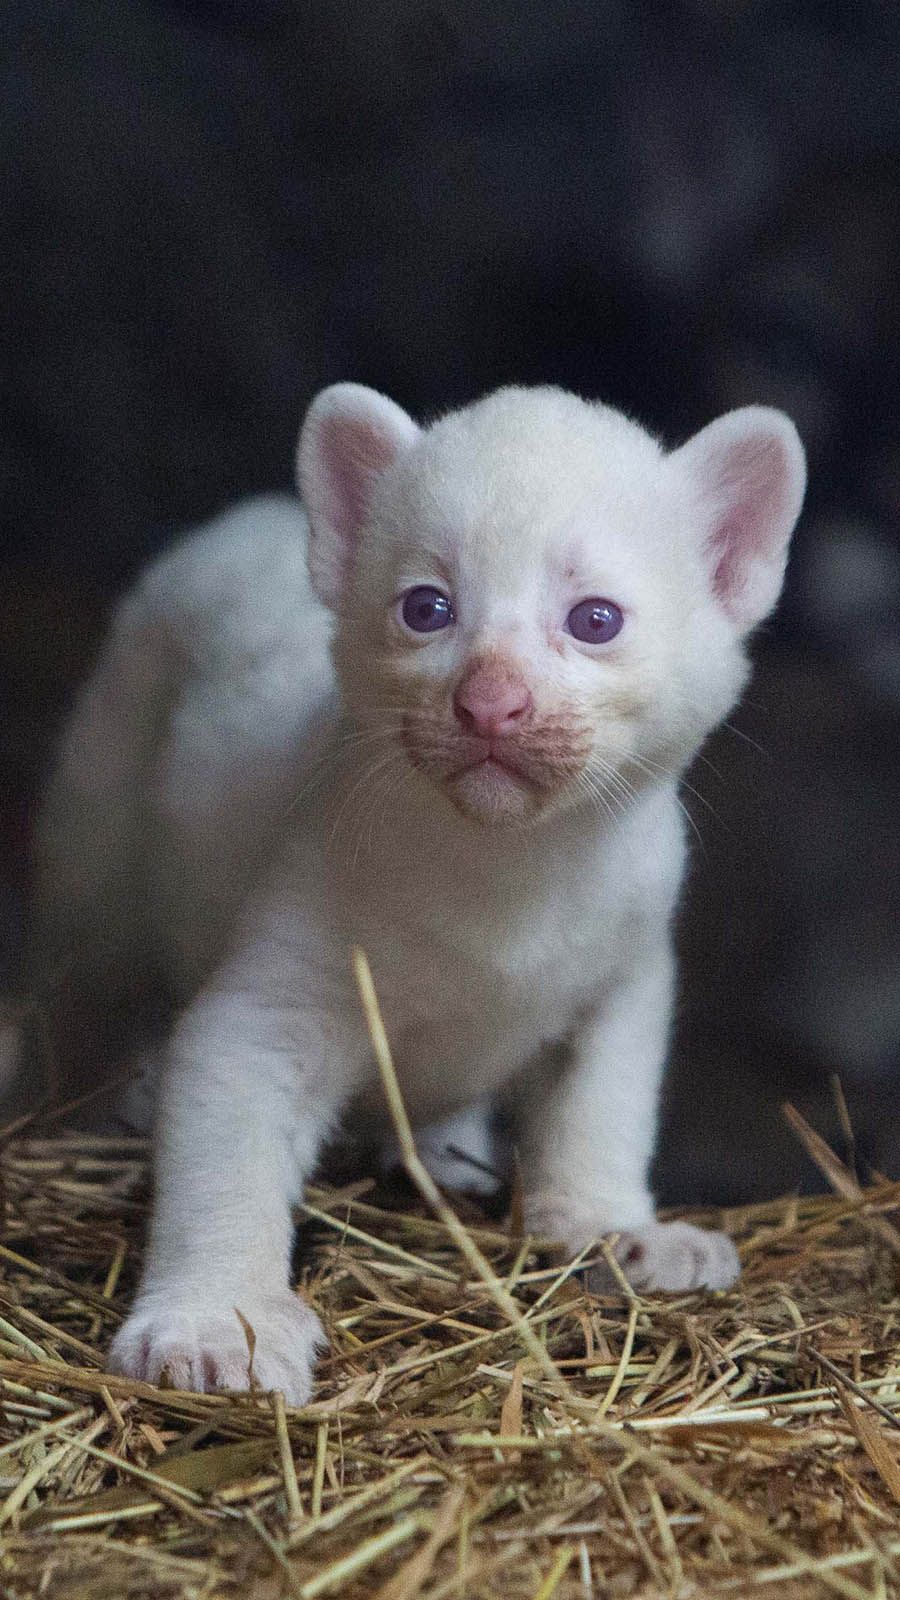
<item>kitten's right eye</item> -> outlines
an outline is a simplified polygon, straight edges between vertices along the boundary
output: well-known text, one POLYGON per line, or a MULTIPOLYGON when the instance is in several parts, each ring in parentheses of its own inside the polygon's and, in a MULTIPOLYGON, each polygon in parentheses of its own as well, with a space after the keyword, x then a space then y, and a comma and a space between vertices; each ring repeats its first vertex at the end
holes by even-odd
POLYGON ((432 633, 447 627, 455 620, 452 604, 448 596, 435 587, 425 585, 412 588, 403 596, 400 607, 400 615, 405 626, 415 633, 432 633))

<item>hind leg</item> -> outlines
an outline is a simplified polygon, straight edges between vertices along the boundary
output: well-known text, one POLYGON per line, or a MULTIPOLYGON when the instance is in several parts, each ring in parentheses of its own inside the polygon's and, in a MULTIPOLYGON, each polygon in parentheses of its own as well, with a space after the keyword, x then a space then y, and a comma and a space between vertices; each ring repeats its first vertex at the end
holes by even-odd
MULTIPOLYGON (((497 1113, 493 1100, 484 1098, 433 1123, 425 1125, 416 1130, 416 1147, 421 1160, 435 1181, 443 1188, 471 1194, 488 1196, 495 1193, 505 1180, 508 1161, 497 1124, 497 1113)), ((402 1164, 401 1152, 396 1139, 392 1137, 381 1148, 381 1166, 386 1169, 402 1164)))

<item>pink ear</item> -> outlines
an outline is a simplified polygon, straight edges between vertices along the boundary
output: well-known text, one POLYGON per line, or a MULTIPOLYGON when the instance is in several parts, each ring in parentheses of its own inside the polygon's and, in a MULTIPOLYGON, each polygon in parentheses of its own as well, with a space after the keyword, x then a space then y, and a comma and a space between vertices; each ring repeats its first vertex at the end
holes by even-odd
POLYGON ((372 497, 379 477, 414 440, 419 431, 412 419, 391 400, 364 386, 344 382, 323 390, 311 403, 301 431, 297 460, 298 482, 310 522, 309 563, 314 589, 327 605, 337 608, 353 566, 359 538, 371 507, 372 497))
POLYGON ((794 425, 783 412, 764 407, 747 407, 727 413, 697 434, 671 458, 689 472, 703 514, 712 590, 741 632, 747 631, 766 616, 776 603, 782 587, 789 540, 801 508, 806 483, 805 454, 794 425))

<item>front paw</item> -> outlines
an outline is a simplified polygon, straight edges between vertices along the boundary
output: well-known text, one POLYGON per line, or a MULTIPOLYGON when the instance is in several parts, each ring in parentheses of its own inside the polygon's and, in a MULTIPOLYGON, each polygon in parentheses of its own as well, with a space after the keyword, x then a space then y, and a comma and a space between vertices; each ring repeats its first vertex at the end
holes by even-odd
POLYGON ((263 1390, 280 1390, 289 1404, 302 1407, 309 1398, 316 1354, 326 1344, 317 1315, 301 1297, 286 1290, 267 1295, 235 1293, 230 1303, 163 1287, 142 1295, 112 1343, 108 1359, 109 1370, 156 1384, 164 1380, 172 1387, 200 1392, 263 1390), (237 1314, 238 1310, 253 1333, 249 1336, 237 1314))
MULTIPOLYGON (((613 1254, 628 1281, 635 1290, 646 1292, 658 1291, 683 1292, 701 1289, 726 1289, 734 1283, 740 1272, 740 1261, 733 1242, 725 1233, 700 1228, 682 1220, 667 1223, 655 1222, 617 1235, 613 1245, 613 1254)), ((587 1275, 588 1286, 598 1292, 607 1292, 615 1286, 615 1278, 608 1265, 602 1264, 590 1269, 587 1275)))

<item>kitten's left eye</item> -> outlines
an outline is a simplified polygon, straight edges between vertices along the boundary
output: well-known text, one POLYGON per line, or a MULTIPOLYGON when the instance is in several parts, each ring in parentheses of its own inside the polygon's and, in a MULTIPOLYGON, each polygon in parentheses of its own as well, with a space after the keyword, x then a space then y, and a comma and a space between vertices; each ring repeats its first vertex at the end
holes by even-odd
POLYGON ((566 628, 578 641, 593 644, 604 644, 616 636, 623 626, 624 618, 621 608, 613 602, 602 598, 589 597, 581 601, 570 611, 566 620, 566 628))
POLYGON ((419 633, 431 633, 446 627, 455 620, 452 604, 448 596, 433 586, 423 585, 412 588, 403 596, 400 606, 400 613, 403 623, 412 631, 419 633))

